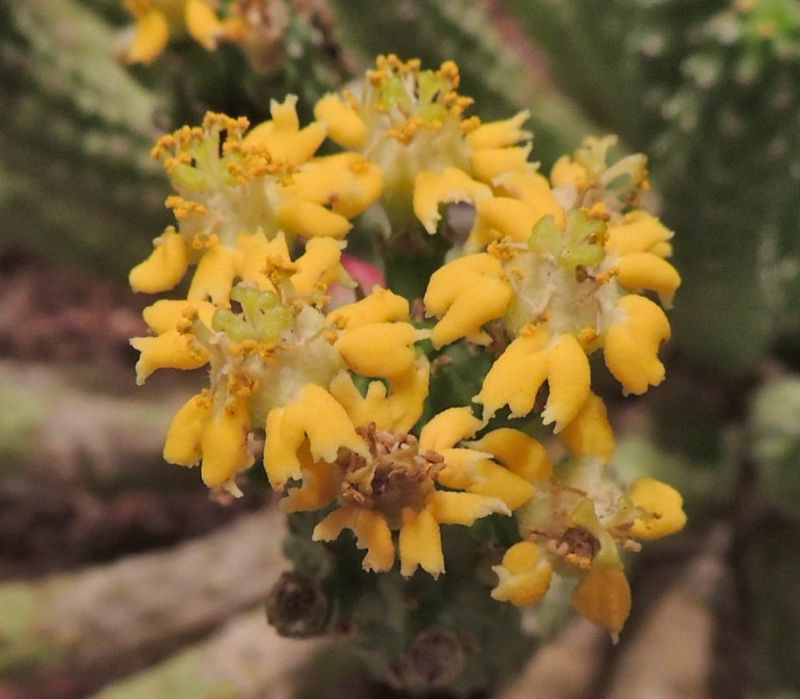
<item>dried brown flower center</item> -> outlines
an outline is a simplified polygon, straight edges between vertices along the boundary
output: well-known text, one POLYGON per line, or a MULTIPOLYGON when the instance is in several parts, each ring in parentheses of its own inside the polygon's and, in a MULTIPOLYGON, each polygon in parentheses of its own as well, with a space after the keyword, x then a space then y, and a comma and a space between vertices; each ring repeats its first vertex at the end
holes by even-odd
POLYGON ((399 517, 402 507, 412 507, 417 510, 421 509, 428 494, 433 490, 435 478, 444 465, 443 458, 439 453, 431 450, 420 453, 418 439, 408 433, 398 434, 378 429, 373 422, 369 426, 356 428, 368 447, 370 456, 366 458, 347 449, 340 449, 337 462, 343 469, 339 497, 342 504, 380 510, 390 518, 399 517))

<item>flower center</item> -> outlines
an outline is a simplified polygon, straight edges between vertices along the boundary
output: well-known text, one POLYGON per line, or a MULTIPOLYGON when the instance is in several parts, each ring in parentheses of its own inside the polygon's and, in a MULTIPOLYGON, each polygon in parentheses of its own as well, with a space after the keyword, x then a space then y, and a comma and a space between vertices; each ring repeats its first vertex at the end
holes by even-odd
POLYGON ((582 210, 569 211, 566 229, 561 232, 552 216, 545 216, 534 228, 528 243, 528 250, 515 255, 506 263, 505 270, 516 293, 506 317, 506 329, 515 338, 525 326, 531 324, 545 325, 552 337, 568 332, 581 336, 590 346, 594 339, 605 332, 607 322, 617 302, 619 292, 615 284, 608 284, 613 276, 608 273, 605 246, 606 224, 582 210))
POLYGON ((426 497, 433 491, 435 478, 444 465, 443 457, 437 452, 429 449, 421 454, 417 438, 407 433, 399 434, 377 429, 373 422, 366 427, 360 427, 356 430, 368 446, 370 456, 366 458, 345 448, 341 448, 336 463, 343 468, 339 499, 342 504, 378 510, 385 514, 391 525, 398 524, 403 507, 411 507, 419 512, 424 506, 426 497))

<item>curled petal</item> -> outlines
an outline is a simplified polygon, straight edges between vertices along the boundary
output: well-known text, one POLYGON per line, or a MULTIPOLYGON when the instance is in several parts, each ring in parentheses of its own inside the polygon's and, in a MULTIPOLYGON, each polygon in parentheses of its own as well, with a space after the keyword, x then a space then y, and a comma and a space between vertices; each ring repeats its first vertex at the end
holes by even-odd
POLYGON ((619 317, 609 328, 606 334, 604 350, 605 362, 611 372, 621 383, 625 392, 640 395, 647 391, 648 387, 660 384, 664 380, 665 370, 657 355, 659 344, 670 337, 669 324, 663 312, 656 304, 641 296, 628 295, 619 300, 617 311, 619 317))
POLYGON ((186 244, 182 236, 173 229, 168 229, 161 236, 154 241, 154 250, 147 259, 133 268, 129 275, 129 282, 134 292, 157 293, 171 289, 181 281, 188 268, 188 254, 186 244))
POLYGON ((331 541, 337 539, 344 527, 352 530, 356 536, 356 544, 359 549, 367 549, 362 565, 365 570, 376 572, 382 572, 390 570, 394 562, 394 546, 391 535, 391 531, 384 517, 376 512, 352 507, 338 509, 331 513, 316 526, 312 534, 312 541, 331 541))
POLYGON ((430 368, 427 359, 420 356, 406 374, 389 379, 390 389, 387 396, 387 387, 382 381, 374 381, 369 384, 366 395, 362 396, 349 374, 342 372, 333 379, 330 386, 330 391, 345 408, 354 424, 365 425, 374 422, 378 428, 398 432, 406 432, 411 429, 421 416, 428 393, 430 368))
POLYGON ((321 204, 350 219, 363 212, 379 199, 383 190, 383 174, 380 168, 367 160, 361 154, 348 152, 313 159, 304 167, 292 175, 291 180, 282 185, 282 190, 290 197, 295 197, 321 204))
POLYGON ((220 306, 228 306, 230 292, 236 273, 240 252, 221 244, 216 244, 205 252, 196 269, 187 297, 191 301, 203 301, 210 299, 213 304, 220 306))
POLYGON ((466 140, 469 146, 476 149, 491 148, 499 148, 512 145, 521 140, 531 138, 532 133, 521 129, 522 124, 530 118, 530 113, 527 109, 508 119, 482 124, 466 136, 466 140))
POLYGON ((196 313, 199 318, 205 325, 210 326, 215 309, 214 305, 208 302, 192 302, 184 300, 174 300, 162 299, 145 308, 143 312, 143 317, 149 328, 154 332, 160 334, 165 333, 176 328, 180 321, 196 313))
POLYGON ((527 171, 517 171, 507 173, 495 178, 493 182, 501 196, 509 195, 526 203, 534 213, 533 215, 537 221, 546 215, 551 215, 560 229, 565 225, 565 212, 554 195, 547 178, 537 172, 527 171))
POLYGON ((369 296, 355 303, 340 307, 329 314, 327 318, 333 325, 341 328, 352 329, 367 324, 380 322, 403 321, 409 319, 409 304, 406 299, 386 289, 375 287, 369 296))
POLYGON ((560 157, 555 163, 551 171, 550 177, 553 187, 559 188, 566 187, 573 187, 577 189, 581 189, 588 185, 588 174, 585 168, 581 165, 573 161, 570 156, 566 155, 560 157))
POLYGON ((636 538, 646 540, 657 539, 678 532, 685 526, 687 518, 683 508, 683 498, 673 487, 652 478, 640 478, 631 485, 628 495, 633 504, 646 512, 646 516, 636 519, 631 530, 631 535, 636 538))
POLYGON ((514 340, 496 361, 485 377, 481 390, 474 400, 483 405, 483 417, 486 422, 495 412, 507 404, 510 408, 512 417, 520 417, 528 414, 533 408, 537 392, 547 377, 548 363, 547 334, 540 329, 528 334, 524 334, 514 340))
POLYGON ((278 221, 280 226, 305 238, 320 236, 338 238, 343 238, 352 227, 350 223, 345 217, 330 210, 323 205, 297 199, 283 203, 278 210, 278 221))
POLYGON ((308 241, 305 253, 296 261, 297 272, 290 277, 291 284, 299 294, 305 296, 309 295, 318 287, 325 288, 336 279, 340 270, 341 244, 331 238, 315 238, 308 241))
POLYGON ((212 8, 206 0, 187 0, 185 6, 185 22, 188 34, 209 51, 216 48, 218 39, 223 29, 222 23, 212 8))
POLYGON ((490 432, 480 439, 469 444, 470 447, 490 454, 512 472, 531 482, 545 478, 549 478, 552 472, 552 465, 542 444, 537 440, 518 430, 507 428, 500 428, 490 432))
POLYGON ((530 144, 523 146, 496 148, 487 148, 474 151, 470 157, 470 165, 473 173, 477 179, 486 182, 491 182, 496 178, 506 173, 517 171, 522 172, 530 170, 532 166, 528 161, 531 148, 530 144))
POLYGON ((513 511, 519 508, 532 498, 534 491, 534 486, 527 480, 507 469, 491 461, 485 460, 475 466, 472 472, 471 483, 467 488, 468 492, 500 499, 513 511))
POLYGON ((436 579, 444 571, 444 561, 439 524, 428 509, 424 509, 417 513, 411 508, 407 507, 402 510, 402 522, 399 535, 399 554, 401 565, 401 574, 405 577, 411 577, 419 565, 436 579))
POLYGON ((274 287, 266 275, 266 260, 273 255, 289 261, 289 254, 283 233, 279 232, 274 239, 268 240, 264 234, 260 231, 254 234, 242 234, 237 237, 236 244, 241 253, 238 257, 236 275, 246 282, 255 283, 261 291, 274 291, 274 287))
POLYGON ((491 457, 493 455, 471 449, 461 448, 446 448, 437 450, 444 460, 444 466, 437 476, 437 482, 448 488, 459 490, 466 490, 473 484, 475 471, 479 463, 491 457))
POLYGON ((472 436, 482 427, 483 423, 473 415, 470 409, 465 407, 447 409, 434 417, 424 426, 420 434, 419 443, 421 450, 433 450, 438 451, 452 447, 462 440, 472 436))
POLYGON ((604 247, 608 253, 623 256, 638 252, 649 252, 662 257, 668 257, 671 252, 671 247, 668 242, 672 236, 672 232, 663 225, 658 219, 643 211, 635 211, 626 215, 621 222, 610 224, 607 230, 607 239, 604 247))
POLYGON ((324 388, 308 383, 300 392, 297 398, 284 408, 273 408, 268 415, 266 427, 267 437, 264 459, 264 464, 273 489, 282 489, 289 478, 301 478, 302 474, 298 452, 307 437, 312 460, 335 461, 340 446, 362 454, 365 448, 344 408, 324 388))
POLYGON ((627 579, 621 570, 610 568, 591 571, 588 575, 573 591, 571 601, 574 608, 582 615, 594 623, 607 628, 614 634, 620 633, 630 612, 631 604, 631 592, 627 579))
POLYGON ((254 462, 247 445, 250 428, 249 412, 244 401, 238 401, 210 415, 204 426, 201 442, 203 460, 201 470, 203 482, 208 486, 220 486, 229 482, 240 471, 250 467, 254 462))
POLYGON ((140 352, 140 357, 136 365, 136 381, 139 386, 155 371, 162 368, 189 370, 201 367, 208 362, 208 353, 195 339, 191 334, 180 333, 176 330, 171 330, 156 337, 141 337, 131 338, 130 345, 140 352))
POLYGON ((484 324, 504 315, 513 297, 513 289, 504 279, 501 262, 491 255, 482 253, 460 258, 444 266, 432 275, 424 299, 426 314, 442 318, 432 330, 431 338, 435 348, 439 348, 462 337, 487 345, 490 339, 481 329, 484 324))
POLYGON ((418 331, 409 323, 373 323, 346 330, 336 342, 335 346, 348 366, 358 373, 366 376, 391 378, 404 374, 413 366, 416 355, 413 345, 418 338, 418 331))
POLYGON ((474 204, 483 199, 491 196, 491 190, 485 185, 474 180, 461 170, 453 167, 448 167, 442 172, 423 171, 417 175, 414 185, 413 204, 414 212, 428 233, 434 234, 440 219, 439 206, 444 203, 469 202, 474 204))
POLYGON ((204 426, 209 416, 212 403, 208 394, 205 391, 190 398, 174 417, 168 431, 163 452, 164 459, 169 463, 190 467, 198 464, 202 455, 201 448, 201 442, 204 426))
POLYGON ((530 606, 541 600, 549 589, 552 575, 552 567, 536 545, 527 540, 514 545, 506 552, 500 565, 491 567, 498 577, 498 583, 490 593, 493 598, 500 601, 507 601, 517 606, 530 606))
POLYGON ((657 292, 662 304, 667 308, 671 307, 674 295, 681 283, 681 279, 676 269, 668 262, 658 255, 648 252, 633 252, 621 257, 616 266, 618 273, 617 279, 626 290, 635 291, 645 289, 657 292))
POLYGON ((555 422, 554 432, 558 433, 575 417, 589 395, 590 379, 590 369, 588 359, 578 340, 571 334, 563 334, 549 352, 547 360, 547 373, 549 388, 549 396, 542 417, 545 425, 555 422))
POLYGON ((169 38, 169 28, 167 19, 163 12, 157 9, 152 9, 137 17, 133 40, 125 55, 125 60, 129 63, 137 63, 148 64, 155 60, 165 49, 169 38))
POLYGON ((243 144, 248 148, 265 148, 272 158, 294 165, 298 165, 310 159, 324 140, 326 135, 325 127, 319 123, 313 123, 303 129, 299 129, 299 121, 296 110, 297 96, 288 94, 283 103, 272 100, 270 108, 272 118, 253 128, 244 139, 243 144))
POLYGON ((559 438, 572 455, 579 457, 586 456, 592 456, 600 458, 604 462, 609 462, 616 448, 613 432, 608 419, 606 407, 602 399, 591 392, 575 418, 559 433, 559 438))
POLYGON ((314 115, 316 119, 327 127, 330 138, 343 147, 356 150, 360 149, 365 143, 367 136, 367 130, 363 121, 356 111, 349 105, 344 103, 338 95, 329 93, 321 98, 314 107, 314 115))
POLYGON ((495 513, 510 515, 510 511, 503 501, 497 498, 470 493, 447 491, 436 491, 428 497, 428 508, 436 521, 442 524, 456 524, 470 527, 476 520, 495 513))
POLYGON ((307 447, 303 446, 298 455, 301 466, 302 482, 300 486, 289 489, 285 497, 280 500, 279 504, 281 509, 286 512, 311 511, 322 509, 326 507, 336 498, 339 484, 339 478, 337 469, 329 463, 322 461, 313 461, 307 447))
POLYGON ((469 251, 479 250, 495 240, 507 237, 516 242, 522 243, 527 242, 531 235, 534 226, 546 212, 542 209, 532 207, 525 202, 507 197, 494 197, 480 201, 476 208, 476 218, 465 247, 469 251))

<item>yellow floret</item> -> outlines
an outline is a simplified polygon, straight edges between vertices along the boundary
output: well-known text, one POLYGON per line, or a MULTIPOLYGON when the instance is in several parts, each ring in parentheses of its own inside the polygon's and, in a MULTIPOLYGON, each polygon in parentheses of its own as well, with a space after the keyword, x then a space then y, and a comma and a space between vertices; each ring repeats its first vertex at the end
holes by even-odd
POLYGON ((686 524, 687 518, 683 508, 683 498, 674 488, 660 481, 648 477, 639 479, 632 484, 628 494, 634 505, 642 509, 648 514, 644 517, 636 519, 631 530, 631 535, 636 538, 647 540, 657 539, 680 531, 686 524))
POLYGON ((549 589, 552 573, 552 567, 536 545, 531 542, 526 541, 515 544, 507 551, 500 565, 491 567, 498 576, 498 583, 491 593, 493 598, 500 601, 507 601, 517 606, 529 606, 535 604, 541 600, 549 589))
POLYGON ((154 242, 154 249, 150 256, 143 262, 134 267, 129 276, 130 285, 134 291, 148 293, 157 293, 171 289, 180 282, 188 268, 188 254, 186 244, 182 236, 170 227, 158 238, 154 242))

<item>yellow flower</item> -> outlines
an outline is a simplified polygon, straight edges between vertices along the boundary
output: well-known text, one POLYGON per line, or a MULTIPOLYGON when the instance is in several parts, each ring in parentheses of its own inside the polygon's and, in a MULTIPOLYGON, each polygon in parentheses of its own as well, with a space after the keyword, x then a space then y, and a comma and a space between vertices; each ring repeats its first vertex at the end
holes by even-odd
MULTIPOLYGON (((615 634, 621 630, 630 610, 630 589, 624 574, 620 550, 639 551, 638 539, 651 539, 672 534, 684 526, 686 519, 679 494, 667 485, 648 478, 638 481, 626 492, 597 458, 585 457, 571 460, 559 466, 550 480, 538 483, 532 498, 517 514, 524 541, 510 548, 500 565, 494 567, 499 582, 492 595, 521 606, 536 603, 546 593, 551 571, 578 579, 578 583, 573 592, 572 603, 576 610, 594 622, 608 628, 615 634)), ((598 412, 595 404, 589 412, 598 412)))
POLYGON ((191 37, 209 51, 214 50, 223 30, 223 26, 214 9, 215 3, 208 0, 125 0, 125 6, 136 21, 133 36, 125 54, 125 59, 130 63, 151 63, 163 52, 171 35, 180 37, 188 33, 191 37))
POLYGON ((465 118, 464 113, 473 100, 456 92, 460 81, 458 67, 451 61, 443 63, 438 70, 422 70, 419 60, 402 61, 394 55, 378 57, 375 70, 369 71, 359 90, 326 95, 315 106, 315 117, 328 128, 329 138, 345 148, 359 152, 382 169, 385 179, 383 203, 391 219, 415 215, 428 233, 435 233, 440 216, 439 207, 443 204, 458 202, 476 203, 492 196, 494 183, 508 173, 529 173, 535 168, 528 160, 530 149, 530 134, 521 127, 530 114, 524 111, 506 120, 483 124, 475 117, 465 118))
POLYGON ((289 458, 309 434, 315 455, 335 460, 336 450, 316 451, 319 441, 310 437, 328 431, 341 446, 346 424, 335 417, 348 415, 328 391, 335 391, 350 408, 350 415, 382 414, 410 428, 419 417, 427 391, 427 364, 420 368, 413 346, 424 335, 408 324, 408 301, 377 287, 369 297, 325 315, 320 308, 326 303, 326 286, 338 278, 340 247, 334 239, 311 239, 303 256, 291 263, 282 234, 272 242, 270 265, 262 273, 271 290, 260 290, 254 282, 234 287, 231 298, 241 306, 241 312, 216 308, 207 302, 159 301, 144 312, 157 337, 134 339, 133 345, 143 353, 137 366, 139 383, 158 367, 191 369, 209 363, 210 389, 194 399, 176 416, 169 431, 165 459, 190 467, 202 461, 204 481, 211 486, 223 486, 235 492, 235 474, 253 464, 252 455, 242 451, 253 431, 279 429, 286 440, 268 440, 266 457, 272 483, 277 487, 300 475, 297 458, 289 458), (364 398, 357 390, 348 371, 377 379, 364 398), (315 426, 297 431, 308 412, 304 405, 316 406, 315 426), (230 441, 243 430, 246 439, 234 449, 230 441), (220 440, 227 440, 228 448, 215 448, 220 440), (388 386, 393 395, 384 398, 388 386))
POLYGON ((506 336, 510 343, 489 371, 475 400, 484 405, 484 420, 507 404, 514 418, 532 411, 538 390, 546 380, 550 394, 543 415, 545 424, 554 423, 556 432, 564 429, 575 417, 589 396, 590 372, 587 355, 602 347, 608 369, 622 384, 624 392, 640 394, 663 380, 665 371, 657 356, 659 345, 671 335, 665 313, 652 301, 635 293, 645 289, 658 292, 666 305, 681 281, 676 271, 658 253, 666 252, 662 245, 669 234, 657 220, 642 213, 626 215, 610 227, 598 212, 575 209, 565 214, 563 229, 552 214, 543 216, 533 228, 525 243, 514 239, 491 244, 488 251, 458 258, 433 273, 424 300, 427 315, 439 319, 430 336, 437 349, 462 337, 479 344, 488 344, 492 338, 483 328, 489 324, 497 335, 506 336))
POLYGON ((129 279, 134 290, 152 293, 171 289, 182 279, 190 264, 198 265, 187 298, 193 301, 209 300, 217 306, 227 306, 229 291, 236 279, 256 282, 262 289, 266 288, 261 271, 272 251, 269 245, 280 233, 310 239, 317 237, 343 238, 351 227, 349 219, 363 211, 380 196, 382 180, 379 170, 357 155, 312 158, 325 136, 325 129, 318 122, 301 129, 296 112, 296 97, 290 96, 282 103, 271 103, 272 119, 248 131, 248 121, 208 113, 202 127, 185 127, 160 139, 152 154, 163 162, 176 193, 165 200, 179 222, 156 240, 152 255, 132 271, 129 279))
POLYGON ((427 363, 423 358, 413 370, 425 387, 421 392, 413 380, 377 397, 371 387, 366 397, 353 400, 352 383, 347 376, 333 391, 346 396, 343 405, 322 389, 306 389, 296 402, 271 414, 268 420, 266 466, 273 486, 282 485, 287 475, 302 482, 289 490, 280 505, 288 512, 320 510, 333 504, 337 505, 313 530, 314 541, 334 541, 346 527, 354 532, 357 546, 366 551, 362 567, 378 573, 392 568, 398 551, 402 576, 409 577, 420 567, 435 577, 444 572, 440 524, 472 525, 475 520, 493 513, 511 514, 500 497, 454 488, 445 491, 437 487, 444 471, 454 466, 450 461, 453 446, 469 422, 462 414, 442 413, 423 429, 418 439, 407 432, 421 412, 427 392, 427 363), (381 404, 388 401, 416 403, 414 408, 399 411, 381 404), (374 409, 365 424, 362 400, 374 409))

